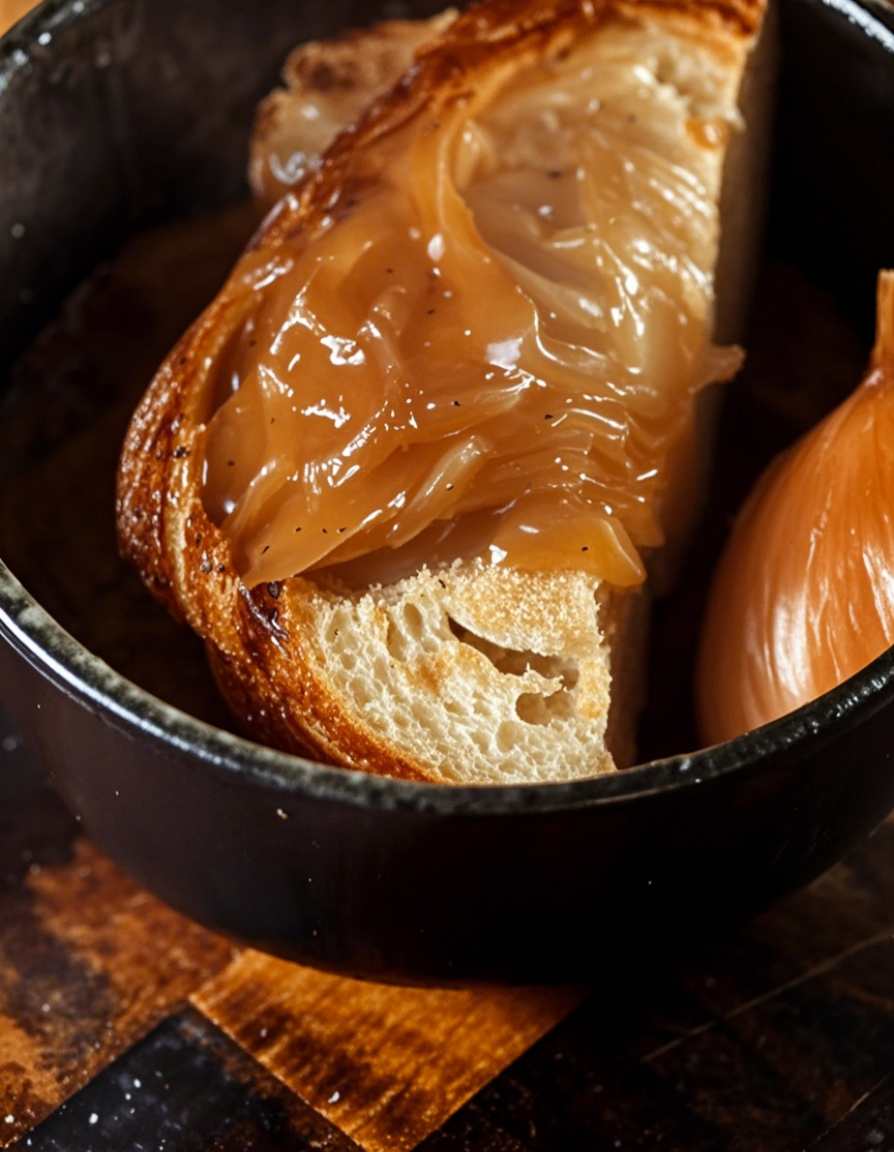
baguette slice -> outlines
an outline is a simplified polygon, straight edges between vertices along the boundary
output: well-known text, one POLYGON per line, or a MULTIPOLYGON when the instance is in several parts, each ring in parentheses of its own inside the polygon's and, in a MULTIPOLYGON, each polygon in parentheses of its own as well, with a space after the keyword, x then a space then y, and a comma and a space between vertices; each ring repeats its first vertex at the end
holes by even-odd
MULTIPOLYGON (((327 233, 373 178, 381 151, 418 123, 438 129, 469 106, 480 116, 535 65, 558 69, 586 41, 593 69, 605 68, 607 108, 623 111, 627 85, 655 99, 655 124, 647 128, 657 163, 686 167, 699 206, 681 290, 692 314, 711 331, 714 313, 713 279, 719 244, 718 220, 727 138, 743 130, 739 93, 763 16, 761 0, 738 3, 591 3, 586 0, 488 0, 460 17, 445 16, 420 38, 411 26, 394 25, 332 45, 300 50, 289 71, 299 81, 261 111, 251 170, 263 197, 288 185, 289 173, 304 172, 299 184, 279 202, 221 294, 171 353, 136 411, 122 453, 117 494, 120 543, 154 594, 205 639, 213 672, 227 701, 252 735, 272 745, 378 773, 445 783, 482 784, 555 781, 605 773, 634 760, 634 724, 640 704, 649 592, 639 578, 608 579, 598 568, 566 564, 536 570, 436 554, 405 572, 382 568, 377 582, 357 580, 365 562, 342 549, 328 559, 351 561, 295 576, 287 558, 254 556, 227 531, 227 516, 207 512, 208 431, 258 318, 251 312, 263 277, 327 233), (366 77, 377 99, 318 161, 315 152, 361 102, 350 50, 387 44, 366 77), (319 124, 321 102, 339 73, 344 104, 325 106, 326 132, 302 135, 301 120, 319 124), (389 92, 379 93, 410 56, 414 62, 389 92)), ((698 364, 654 463, 664 479, 644 500, 657 528, 632 541, 649 564, 664 536, 684 535, 693 497, 694 394, 706 369, 698 364)), ((743 278, 745 226, 738 226, 739 252, 723 255, 731 282, 743 278)), ((705 354, 718 379, 728 375, 737 358, 705 354)))
POLYGON ((454 9, 448 9, 429 20, 387 20, 365 29, 350 30, 337 39, 323 42, 311 41, 293 50, 283 67, 284 88, 273 91, 260 105, 250 147, 249 178, 256 200, 268 209, 319 165, 323 155, 341 131, 356 123, 373 102, 388 92, 412 64, 417 50, 446 31, 457 15, 454 9))

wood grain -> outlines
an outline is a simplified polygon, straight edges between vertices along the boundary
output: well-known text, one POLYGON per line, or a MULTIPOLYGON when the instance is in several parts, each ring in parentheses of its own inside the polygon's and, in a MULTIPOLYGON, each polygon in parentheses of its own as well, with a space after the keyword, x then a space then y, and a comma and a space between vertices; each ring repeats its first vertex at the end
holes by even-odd
POLYGON ((195 1011, 187 1009, 167 1019, 106 1069, 29 1135, 24 1148, 34 1152, 226 1152, 359 1152, 356 1145, 324 1120, 195 1011))
POLYGON ((583 993, 574 989, 502 989, 420 990, 370 984, 299 968, 254 952, 244 952, 217 978, 193 994, 192 1003, 277 1077, 368 1152, 407 1152, 438 1127, 464 1102, 540 1038, 580 1002, 583 993))
POLYGON ((28 1131, 185 998, 192 989, 231 961, 232 946, 175 914, 136 885, 76 831, 78 827, 11 737, 5 737, 0 752, 0 1120, 0 1148, 28 1131))
MULTIPOLYGON (((219 1025, 253 1061, 370 1152, 412 1148, 571 1010, 582 997, 576 990, 411 990, 366 984, 321 974, 251 952, 236 954, 230 945, 178 916, 139 888, 86 839, 15 740, 5 736, 0 761, 0 1079, 0 1148, 24 1136, 69 1098, 90 1086, 158 1023, 192 995, 194 1005, 219 1025)), ((59 1120, 46 1131, 62 1131, 59 1120)))
POLYGON ((856 1152, 863 1149, 879 1152, 894 1145, 894 1075, 889 1075, 879 1085, 860 1100, 841 1121, 837 1124, 816 1144, 812 1147, 811 1152, 856 1152))
POLYGON ((576 1011, 477 1095, 422 1144, 418 1152, 553 1152, 557 1149, 584 1149, 588 1152, 667 1148, 689 1152, 802 1152, 831 1131, 837 1132, 829 1152, 858 1152, 894 1147, 889 1075, 894 1067, 894 823, 889 822, 860 850, 816 883, 740 930, 717 937, 672 966, 652 956, 609 988, 596 988, 576 1011), (864 1138, 871 1131, 884 1138, 873 1145, 864 1138))

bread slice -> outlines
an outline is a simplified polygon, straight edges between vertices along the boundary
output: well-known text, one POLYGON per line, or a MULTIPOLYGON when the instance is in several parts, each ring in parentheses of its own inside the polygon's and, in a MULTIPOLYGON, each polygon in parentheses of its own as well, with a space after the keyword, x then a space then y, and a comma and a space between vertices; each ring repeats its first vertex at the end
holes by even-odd
MULTIPOLYGON (((208 511, 209 425, 228 397, 236 365, 267 320, 256 311, 259 291, 344 218, 377 178, 382 159, 408 132, 423 151, 431 133, 473 121, 498 134, 504 92, 524 105, 529 69, 558 72, 584 42, 613 125, 627 107, 625 92, 652 101, 649 122, 631 130, 659 172, 667 167, 696 205, 693 243, 679 260, 684 307, 710 332, 714 310, 713 279, 719 244, 718 215, 728 138, 744 130, 739 94, 763 17, 762 0, 730 4, 617 0, 598 8, 587 0, 488 0, 460 16, 447 15, 419 35, 409 25, 391 25, 340 43, 301 49, 288 70, 297 83, 265 105, 253 147, 252 178, 263 196, 288 185, 289 173, 304 172, 294 191, 285 193, 222 293, 170 354, 136 412, 122 452, 117 496, 120 543, 155 595, 205 639, 212 668, 225 697, 252 735, 275 746, 378 773, 445 783, 485 784, 565 780, 608 772, 634 761, 634 723, 641 699, 649 582, 628 576, 609 580, 598 567, 551 562, 541 569, 434 551, 409 571, 361 576, 364 560, 327 564, 300 575, 233 538, 226 525, 231 508, 208 511), (358 106, 365 82, 378 97, 317 161, 316 150, 358 106), (389 93, 379 94, 410 56, 414 60, 389 93), (303 121, 328 123, 324 134, 303 135, 303 121), (370 73, 351 62, 372 44, 370 73), (340 98, 320 110, 334 86, 340 98)), ((653 566, 663 537, 684 535, 693 500, 694 395, 709 368, 720 379, 736 359, 708 352, 690 374, 655 462, 664 479, 647 490, 647 528, 640 531, 631 565, 653 566)), ((737 253, 724 253, 727 276, 738 282, 746 257, 742 227, 737 253)), ((671 228, 688 227, 678 197, 671 228)), ((482 266, 514 267, 516 260, 486 257, 482 266)), ((630 424, 628 439, 649 439, 640 425, 630 424)), ((343 547, 327 560, 352 560, 343 547)), ((270 515, 283 513, 279 496, 270 515)), ((488 227, 502 228, 499 212, 488 227)))
POLYGON ((384 95, 410 67, 418 49, 444 32, 456 17, 455 9, 449 9, 427 20, 396 20, 379 22, 366 29, 351 29, 336 39, 323 42, 311 41, 298 47, 290 54, 283 68, 284 88, 273 91, 260 105, 250 146, 249 179, 257 202, 269 209, 316 167, 339 133, 357 121, 374 100, 384 95))

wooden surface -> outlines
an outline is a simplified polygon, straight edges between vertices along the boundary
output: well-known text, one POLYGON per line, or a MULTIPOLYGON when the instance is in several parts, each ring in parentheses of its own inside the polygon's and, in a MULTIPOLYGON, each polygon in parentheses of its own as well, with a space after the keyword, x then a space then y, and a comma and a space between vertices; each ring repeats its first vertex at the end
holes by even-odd
MULTIPOLYGON (((750 924, 672 963, 657 954, 612 983, 587 989, 415 991, 366 985, 321 974, 237 948, 172 913, 131 881, 83 837, 6 720, 0 714, 0 1147, 71 1152, 213 1152, 277 1149, 384 1152, 599 1152, 620 1149, 685 1149, 694 1152, 863 1152, 894 1147, 894 824, 888 823, 844 865, 750 924)), ((27 10, 29 0, 0 0, 0 30, 27 10)))
MULTIPOLYGON (((235 947, 179 917, 134 885, 82 836, 8 725, 0 726, 0 1076, 0 1148, 30 1135, 33 1147, 48 1147, 40 1123, 80 1090, 105 1101, 136 1047, 148 1052, 151 1078, 160 1080, 153 1043, 168 1053, 173 1079, 187 1081, 196 1043, 205 1054, 195 1075, 197 1095, 176 1104, 193 1126, 193 1110, 217 1080, 229 1081, 228 1062, 252 1066, 248 1081, 267 1070, 278 1082, 370 1152, 413 1148, 580 1002, 582 993, 573 989, 418 990, 376 986, 314 972, 235 947)), ((225 1109, 215 1119, 225 1125, 230 1119, 225 1109)))
POLYGON ((424 990, 359 983, 300 968, 250 951, 242 954, 218 977, 199 989, 191 998, 195 1006, 293 1090, 369 1152, 400 1152, 413 1148, 500 1070, 519 1057, 583 998, 577 989, 424 990))
POLYGON ((706 1152, 863 1152, 894 1147, 894 823, 889 822, 847 862, 762 917, 672 964, 655 955, 609 985, 586 989, 410 990, 364 984, 311 971, 235 947, 177 916, 136 886, 85 839, 9 726, 0 718, 0 1148, 101 1151, 319 1149, 376 1152, 563 1152, 666 1148, 706 1152))

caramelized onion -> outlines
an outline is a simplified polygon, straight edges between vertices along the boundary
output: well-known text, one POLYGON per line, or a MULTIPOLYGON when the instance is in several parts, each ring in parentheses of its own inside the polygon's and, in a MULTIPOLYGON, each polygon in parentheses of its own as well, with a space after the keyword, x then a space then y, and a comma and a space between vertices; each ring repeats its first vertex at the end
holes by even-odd
POLYGON ((713 271, 718 229, 716 199, 727 123, 665 82, 647 32, 586 4, 567 4, 557 19, 537 14, 481 53, 481 14, 467 13, 421 55, 402 87, 372 111, 282 208, 235 270, 220 311, 231 328, 203 382, 211 403, 204 444, 203 506, 228 539, 239 576, 250 586, 329 566, 361 565, 369 583, 433 562, 432 545, 445 560, 472 553, 525 568, 581 568, 618 585, 638 584, 646 576, 640 554, 663 543, 669 524, 682 520, 668 478, 690 427, 695 394, 710 381, 728 378, 739 365, 739 351, 712 346, 713 271))
POLYGON ((894 642, 894 285, 894 271, 879 277, 877 335, 867 375, 853 394, 803 439, 770 465, 738 518, 715 577, 704 628, 697 687, 702 734, 708 744, 723 741, 774 719, 819 696, 861 669, 894 642))

